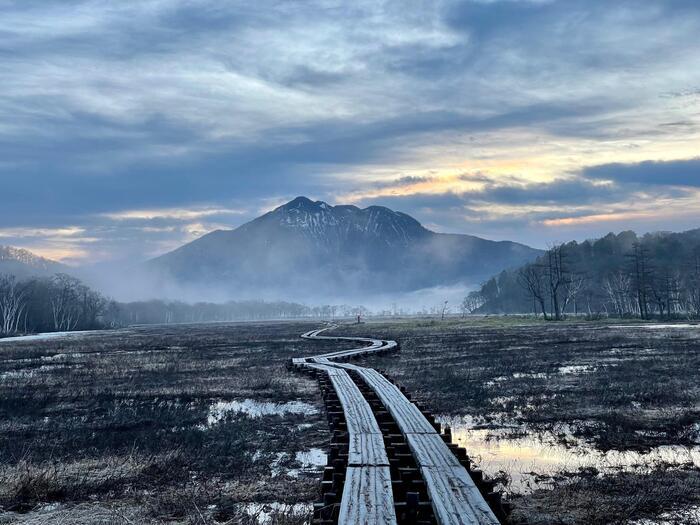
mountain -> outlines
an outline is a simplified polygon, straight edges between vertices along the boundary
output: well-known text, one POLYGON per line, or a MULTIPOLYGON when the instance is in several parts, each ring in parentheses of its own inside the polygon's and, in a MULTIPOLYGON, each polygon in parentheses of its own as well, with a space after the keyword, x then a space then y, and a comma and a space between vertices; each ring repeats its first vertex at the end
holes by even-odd
POLYGON ((442 234, 430 231, 409 215, 378 206, 363 209, 350 205, 331 206, 324 202, 299 197, 233 230, 218 230, 148 262, 148 267, 161 275, 181 284, 213 286, 234 291, 249 290, 287 292, 324 291, 330 294, 375 293, 406 291, 457 283, 476 283, 500 270, 522 264, 537 257, 541 252, 521 244, 510 242, 495 242, 468 235, 442 234))
POLYGON ((11 274, 21 278, 30 276, 49 275, 66 271, 65 267, 61 264, 51 260, 38 256, 27 250, 13 247, 0 245, 0 274, 11 274))

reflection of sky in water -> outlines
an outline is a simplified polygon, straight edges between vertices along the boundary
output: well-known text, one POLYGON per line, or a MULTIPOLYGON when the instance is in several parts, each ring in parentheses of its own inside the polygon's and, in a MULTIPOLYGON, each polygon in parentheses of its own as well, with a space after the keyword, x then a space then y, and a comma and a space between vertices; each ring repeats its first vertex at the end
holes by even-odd
POLYGON ((493 476, 499 471, 505 471, 512 479, 510 489, 516 492, 526 492, 530 488, 533 478, 531 473, 543 475, 555 474, 565 471, 575 471, 582 467, 594 467, 602 471, 623 470, 638 466, 652 466, 662 462, 677 464, 692 462, 700 468, 700 447, 666 446, 657 447, 648 452, 622 451, 601 452, 575 439, 569 435, 566 439, 575 444, 568 447, 556 441, 556 436, 551 433, 527 433, 520 429, 474 429, 475 421, 471 418, 456 418, 444 417, 439 419, 441 423, 450 425, 452 429, 453 441, 466 449, 469 455, 486 474, 493 476))

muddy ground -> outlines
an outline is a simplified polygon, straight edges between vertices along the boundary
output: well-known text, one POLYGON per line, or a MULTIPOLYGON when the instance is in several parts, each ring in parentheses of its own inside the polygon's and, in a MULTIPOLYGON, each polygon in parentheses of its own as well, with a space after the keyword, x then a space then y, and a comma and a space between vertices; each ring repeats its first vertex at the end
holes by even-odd
POLYGON ((450 415, 465 414, 482 417, 497 424, 504 420, 527 423, 543 429, 554 430, 566 425, 574 436, 589 439, 600 449, 643 449, 669 443, 687 445, 697 442, 700 418, 700 326, 684 328, 651 328, 640 325, 627 326, 586 323, 542 323, 500 318, 461 322, 454 320, 443 322, 435 320, 369 324, 343 327, 338 333, 349 334, 373 333, 377 336, 400 339, 402 351, 395 355, 367 359, 367 364, 384 370, 411 389, 437 412, 450 415))
MULTIPOLYGON (((317 492, 316 470, 329 437, 316 384, 284 366, 290 357, 338 349, 337 343, 305 342, 298 335, 320 324, 312 322, 145 327, 41 341, 0 342, 0 523, 256 523, 304 523, 317 492)), ((648 454, 665 446, 696 448, 700 418, 699 354, 700 328, 621 328, 595 323, 556 324, 513 318, 464 320, 392 320, 338 328, 336 333, 390 337, 401 341, 402 352, 363 361, 387 371, 446 421, 466 420, 460 439, 480 457, 476 435, 490 434, 516 451, 528 448, 522 438, 545 440, 535 455, 551 446, 590 454, 635 453, 639 466, 613 469, 596 468, 592 462, 533 472, 526 484, 512 480, 508 468, 497 462, 491 475, 500 475, 515 507, 513 522, 579 524, 628 523, 668 513, 666 523, 694 523, 689 513, 679 518, 670 513, 700 505, 700 476, 693 460, 645 463, 648 454)))

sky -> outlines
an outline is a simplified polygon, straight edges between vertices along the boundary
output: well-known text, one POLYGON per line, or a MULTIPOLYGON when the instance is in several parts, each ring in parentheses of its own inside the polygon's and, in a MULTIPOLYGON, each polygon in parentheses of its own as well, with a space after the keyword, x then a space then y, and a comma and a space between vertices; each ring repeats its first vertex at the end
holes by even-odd
POLYGON ((233 228, 301 194, 333 204, 382 205, 411 214, 432 230, 519 241, 539 248, 558 241, 599 237, 610 231, 686 230, 700 225, 700 4, 695 0, 619 0, 311 1, 127 0, 0 0, 0 244, 18 246, 70 264, 143 259, 169 251, 214 229, 233 228))

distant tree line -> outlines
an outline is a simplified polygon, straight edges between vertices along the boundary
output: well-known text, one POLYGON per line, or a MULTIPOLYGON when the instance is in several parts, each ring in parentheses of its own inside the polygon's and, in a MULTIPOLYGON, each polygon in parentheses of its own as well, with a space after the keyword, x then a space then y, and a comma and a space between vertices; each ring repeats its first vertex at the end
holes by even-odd
POLYGON ((279 319, 352 317, 369 315, 369 311, 361 306, 338 305, 310 306, 292 302, 234 301, 223 303, 212 303, 202 302, 191 304, 182 302, 157 300, 125 303, 110 300, 72 276, 62 273, 49 277, 36 277, 20 279, 10 274, 0 274, 0 336, 45 332, 85 330, 120 327, 136 324, 158 324, 237 321, 279 319))
POLYGON ((649 318, 700 317, 700 229, 687 232, 649 234, 639 237, 632 232, 626 232, 583 243, 572 242, 552 246, 537 260, 518 269, 505 271, 489 280, 465 299, 462 310, 468 313, 533 313, 549 319, 560 320, 569 315, 605 316, 649 318))
POLYGON ((279 301, 271 302, 251 300, 220 303, 199 302, 192 304, 177 301, 171 302, 159 300, 125 303, 111 303, 104 318, 113 326, 123 326, 137 324, 159 324, 240 321, 283 319, 351 317, 367 315, 368 310, 362 306, 357 307, 342 305, 309 306, 292 302, 279 301))
POLYGON ((102 318, 105 312, 108 302, 104 297, 75 278, 65 274, 57 274, 52 277, 37 277, 20 280, 13 275, 0 274, 0 335, 9 335, 23 333, 81 330, 100 328, 103 322, 102 318))

